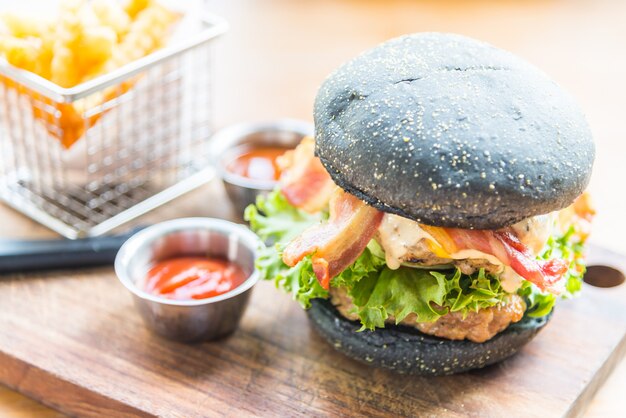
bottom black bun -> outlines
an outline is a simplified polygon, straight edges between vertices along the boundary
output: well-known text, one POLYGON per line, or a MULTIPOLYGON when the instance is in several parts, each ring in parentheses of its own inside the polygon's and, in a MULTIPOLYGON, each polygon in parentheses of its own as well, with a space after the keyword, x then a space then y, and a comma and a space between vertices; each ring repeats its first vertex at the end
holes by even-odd
POLYGON ((339 351, 352 358, 373 366, 385 368, 398 373, 431 376, 453 374, 484 367, 503 360, 511 356, 532 339, 548 322, 551 315, 538 318, 525 317, 520 321, 511 325, 493 338, 483 343, 476 343, 465 340, 460 341, 443 339, 425 334, 413 328, 404 326, 391 326, 373 331, 356 332, 362 326, 358 322, 345 319, 328 300, 316 299, 312 301, 312 307, 307 311, 309 318, 317 332, 339 351))

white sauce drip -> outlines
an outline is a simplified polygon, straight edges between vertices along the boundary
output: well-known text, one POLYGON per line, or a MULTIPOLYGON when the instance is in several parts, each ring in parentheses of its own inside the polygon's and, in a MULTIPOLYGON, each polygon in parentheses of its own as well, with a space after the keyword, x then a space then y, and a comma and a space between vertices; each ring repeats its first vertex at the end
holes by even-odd
MULTIPOLYGON (((415 248, 422 239, 429 239, 436 243, 436 240, 417 223, 409 219, 391 214, 385 214, 378 230, 378 240, 385 253, 386 263, 390 269, 397 269, 403 264, 403 259, 411 248, 415 248)), ((551 213, 526 219, 516 224, 511 227, 522 243, 526 245, 534 255, 538 255, 553 232, 557 213, 551 213)), ((523 279, 509 267, 503 265, 501 261, 493 255, 472 249, 464 249, 450 255, 452 260, 483 259, 496 266, 502 266, 502 272, 500 278, 503 289, 510 293, 514 292, 521 286, 523 279)))
POLYGON ((516 292, 521 286, 524 279, 516 273, 511 267, 505 266, 503 271, 499 277, 501 285, 504 291, 510 293, 516 292))
MULTIPOLYGON (((420 227, 418 223, 406 218, 391 214, 385 214, 378 230, 380 245, 384 249, 387 266, 391 269, 397 269, 401 266, 403 258, 411 248, 415 247, 422 239, 429 239, 436 243, 436 241, 431 235, 420 227)), ((495 265, 503 265, 495 256, 471 249, 465 249, 452 254, 450 258, 455 260, 470 259, 484 259, 495 265)))
POLYGON ((385 214, 378 229, 379 243, 383 248, 385 253, 386 263, 389 268, 394 270, 399 268, 402 262, 402 258, 406 255, 409 249, 417 244, 423 239, 427 238, 435 241, 433 237, 425 231, 415 222, 406 218, 391 214, 385 214))
POLYGON ((539 255, 539 254, 546 244, 550 236, 553 234, 558 214, 556 211, 551 213, 537 216, 525 219, 515 224, 510 227, 514 230, 520 241, 528 247, 534 255, 539 255))

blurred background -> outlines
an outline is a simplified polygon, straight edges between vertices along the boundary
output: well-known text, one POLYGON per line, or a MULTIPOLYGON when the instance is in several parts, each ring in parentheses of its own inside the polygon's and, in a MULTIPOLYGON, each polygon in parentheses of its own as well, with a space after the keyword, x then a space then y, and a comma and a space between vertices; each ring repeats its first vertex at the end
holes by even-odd
POLYGON ((451 0, 427 1, 421 0, 385 1, 363 0, 269 0, 261 1, 247 0, 225 1, 209 0, 209 9, 228 18, 232 30, 218 43, 216 88, 217 123, 223 125, 243 120, 275 118, 288 116, 311 120, 313 100, 318 86, 334 68, 364 50, 387 39, 407 33, 426 31, 454 32, 486 41, 521 56, 540 68, 575 97, 586 114, 597 144, 597 156, 590 188, 598 210, 592 241, 626 253, 626 221, 622 216, 626 203, 622 185, 626 180, 626 127, 623 114, 623 105, 626 94, 626 0, 529 0, 475 1, 451 0))
MULTIPOLYGON (((585 112, 597 144, 597 156, 590 188, 598 210, 591 241, 626 254, 626 224, 624 220, 626 169, 626 117, 624 111, 626 92, 626 0, 435 0, 209 0, 204 3, 207 10, 227 18, 231 29, 217 44, 214 56, 213 100, 216 126, 223 127, 237 122, 289 117, 312 121, 312 105, 318 86, 334 68, 362 51, 390 38, 411 32, 430 31, 453 32, 480 39, 519 55, 539 67, 574 96, 585 112)), ((587 415, 600 417, 621 411, 623 388, 626 384, 626 367, 624 362, 597 396, 587 415)), ((57 413, 39 407, 22 396, 0 387, 0 416, 53 416, 57 413)), ((1 234, 5 236, 55 236, 45 228, 30 222, 5 206, 0 206, 1 234)), ((32 9, 33 1, 0 0, 0 8, 32 9)), ((50 7, 51 2, 41 1, 42 8, 50 7)), ((201 215, 205 208, 195 208, 195 214, 201 215)))

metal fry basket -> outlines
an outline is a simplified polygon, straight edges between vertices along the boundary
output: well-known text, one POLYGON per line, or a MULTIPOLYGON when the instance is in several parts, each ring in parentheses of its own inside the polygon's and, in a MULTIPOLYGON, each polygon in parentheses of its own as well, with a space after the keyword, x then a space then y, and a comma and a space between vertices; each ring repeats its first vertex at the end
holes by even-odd
POLYGON ((168 201, 209 181, 213 176, 209 153, 209 140, 212 133, 211 73, 213 40, 227 30, 227 23, 221 18, 211 15, 203 15, 196 31, 171 45, 109 73, 71 88, 62 88, 34 74, 16 68, 4 63, 0 64, 0 198, 12 207, 69 238, 100 235, 168 201))

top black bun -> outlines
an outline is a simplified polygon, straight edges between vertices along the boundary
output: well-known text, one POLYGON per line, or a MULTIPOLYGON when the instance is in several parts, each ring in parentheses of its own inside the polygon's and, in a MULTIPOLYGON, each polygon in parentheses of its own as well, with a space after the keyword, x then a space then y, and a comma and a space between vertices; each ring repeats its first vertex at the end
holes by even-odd
POLYGON ((379 45, 345 64, 328 77, 320 89, 315 102, 316 152, 336 183, 344 189, 380 209, 435 226, 486 229, 494 229, 509 225, 528 217, 560 209, 568 205, 585 189, 590 177, 595 152, 589 128, 581 111, 570 96, 535 67, 509 53, 482 42, 451 34, 425 33, 403 36, 379 45))

